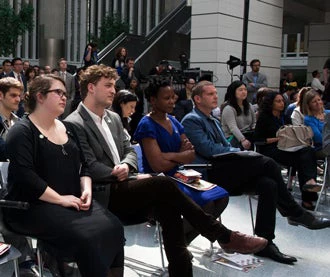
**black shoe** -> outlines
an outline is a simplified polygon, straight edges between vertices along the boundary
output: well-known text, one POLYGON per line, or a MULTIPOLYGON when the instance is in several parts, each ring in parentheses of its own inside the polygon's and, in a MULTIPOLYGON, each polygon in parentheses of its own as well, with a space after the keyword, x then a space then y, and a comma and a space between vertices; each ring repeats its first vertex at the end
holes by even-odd
POLYGON ((286 255, 280 252, 278 248, 274 243, 270 242, 264 249, 254 254, 261 257, 266 257, 271 259, 280 263, 288 264, 292 264, 298 260, 294 257, 286 255))
POLYGON ((307 211, 302 215, 298 217, 292 217, 292 216, 287 218, 289 224, 297 226, 300 225, 309 229, 313 229, 313 230, 326 228, 330 226, 330 219, 322 216, 315 215, 312 213, 307 211))

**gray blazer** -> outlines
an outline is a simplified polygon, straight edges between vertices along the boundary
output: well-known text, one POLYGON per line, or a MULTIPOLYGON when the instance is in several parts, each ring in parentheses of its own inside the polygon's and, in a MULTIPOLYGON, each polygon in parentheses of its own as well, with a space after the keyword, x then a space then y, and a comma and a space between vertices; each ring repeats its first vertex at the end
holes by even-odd
POLYGON ((72 102, 75 96, 75 77, 71 74, 68 72, 66 72, 65 87, 66 87, 67 95, 67 103, 64 112, 61 117, 61 118, 65 118, 70 114, 72 102))
MULTIPOLYGON (((75 129, 78 135, 81 148, 87 161, 93 182, 100 183, 110 183, 116 180, 113 175, 111 175, 113 167, 115 166, 110 148, 109 147, 103 136, 87 111, 80 103, 76 110, 64 120, 73 123, 75 129)), ((112 111, 106 110, 106 112, 110 120, 109 127, 118 150, 121 163, 127 163, 133 171, 137 171, 137 155, 126 136, 119 116, 112 111)))
POLYGON ((263 87, 267 87, 268 85, 267 79, 266 75, 263 74, 259 72, 257 74, 258 78, 257 79, 256 86, 250 86, 249 83, 254 83, 254 75, 252 71, 250 71, 243 75, 243 80, 242 78, 243 83, 247 86, 248 92, 253 93, 257 92, 259 88, 263 87))

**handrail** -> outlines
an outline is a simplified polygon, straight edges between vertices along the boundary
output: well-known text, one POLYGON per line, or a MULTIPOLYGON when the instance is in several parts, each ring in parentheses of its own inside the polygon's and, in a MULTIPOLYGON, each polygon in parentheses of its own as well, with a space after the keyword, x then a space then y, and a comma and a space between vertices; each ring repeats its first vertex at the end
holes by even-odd
POLYGON ((98 62, 99 62, 111 51, 115 48, 118 44, 119 43, 126 39, 127 36, 124 32, 122 33, 112 41, 104 48, 98 53, 98 62))
POLYGON ((139 59, 143 57, 145 53, 147 53, 151 47, 153 47, 165 34, 169 31, 165 30, 162 34, 149 45, 135 60, 136 64, 139 60, 139 59))
POLYGON ((147 40, 151 40, 154 35, 156 35, 157 32, 174 17, 183 9, 184 9, 187 3, 187 1, 182 1, 174 10, 169 13, 151 30, 147 36, 146 35, 147 40))

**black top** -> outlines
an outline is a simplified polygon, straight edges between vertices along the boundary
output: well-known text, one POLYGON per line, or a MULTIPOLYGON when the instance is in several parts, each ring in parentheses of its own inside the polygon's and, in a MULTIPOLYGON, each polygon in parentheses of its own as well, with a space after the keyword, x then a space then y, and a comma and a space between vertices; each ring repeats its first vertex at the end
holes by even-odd
POLYGON ((88 175, 85 162, 81 167, 83 157, 79 148, 75 141, 75 137, 72 130, 67 130, 69 140, 63 145, 54 144, 45 137, 27 117, 13 126, 10 130, 7 137, 6 145, 10 162, 8 173, 8 194, 7 199, 32 202, 39 201, 38 198, 45 192, 47 185, 62 195, 72 194, 80 198, 80 176, 84 176, 88 175))

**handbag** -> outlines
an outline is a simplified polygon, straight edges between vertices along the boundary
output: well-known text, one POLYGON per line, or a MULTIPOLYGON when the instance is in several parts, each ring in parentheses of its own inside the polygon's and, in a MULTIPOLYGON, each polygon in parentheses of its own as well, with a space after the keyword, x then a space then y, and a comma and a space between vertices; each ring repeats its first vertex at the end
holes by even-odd
POLYGON ((303 125, 293 126, 295 125, 284 125, 277 131, 276 135, 279 139, 277 146, 278 148, 279 149, 283 151, 294 152, 301 149, 312 145, 313 132, 311 128, 311 127, 303 125))

